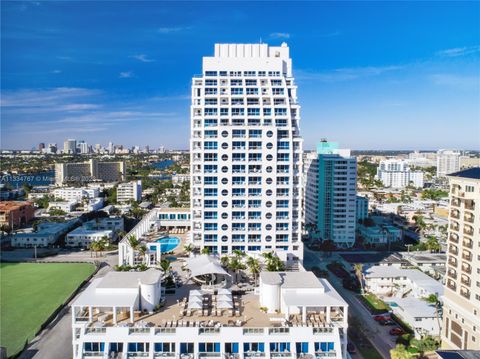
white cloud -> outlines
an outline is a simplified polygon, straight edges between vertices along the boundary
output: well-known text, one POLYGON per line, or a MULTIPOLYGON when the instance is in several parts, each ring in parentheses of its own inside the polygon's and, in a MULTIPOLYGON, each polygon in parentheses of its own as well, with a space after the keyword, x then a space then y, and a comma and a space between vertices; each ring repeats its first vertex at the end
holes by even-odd
POLYGON ((292 36, 288 33, 280 32, 274 32, 269 34, 269 37, 273 39, 282 39, 280 38, 287 39, 288 39, 292 36))
POLYGON ((480 89, 480 77, 473 75, 464 75, 441 73, 437 73, 439 74, 434 74, 430 76, 431 80, 435 85, 444 86, 454 87, 459 89, 466 90, 480 89))
POLYGON ((98 95, 101 91, 93 89, 80 88, 58 87, 59 88, 41 89, 35 89, 7 90, 2 91, 2 95, 0 101, 0 105, 3 107, 48 107, 62 105, 66 102, 80 100, 87 97, 92 97, 98 95))
POLYGON ((149 62, 154 62, 155 60, 150 58, 145 54, 140 54, 131 56, 133 58, 139 61, 148 63, 149 62))
POLYGON ((134 73, 131 71, 123 71, 125 72, 120 72, 119 77, 120 78, 130 78, 134 77, 134 73))
POLYGON ((403 68, 403 66, 398 66, 393 65, 389 66, 383 66, 377 67, 373 66, 352 68, 341 68, 328 71, 321 71, 297 70, 295 73, 296 78, 300 80, 306 80, 326 82, 338 82, 355 80, 359 78, 375 76, 381 75, 385 73, 399 70, 403 68))
POLYGON ((179 32, 183 31, 188 30, 191 28, 189 27, 185 27, 179 26, 177 27, 159 27, 157 31, 162 34, 166 34, 179 32))
POLYGON ((477 53, 480 52, 480 45, 475 46, 461 47, 447 49, 439 51, 435 54, 438 56, 447 57, 455 57, 464 56, 477 53))

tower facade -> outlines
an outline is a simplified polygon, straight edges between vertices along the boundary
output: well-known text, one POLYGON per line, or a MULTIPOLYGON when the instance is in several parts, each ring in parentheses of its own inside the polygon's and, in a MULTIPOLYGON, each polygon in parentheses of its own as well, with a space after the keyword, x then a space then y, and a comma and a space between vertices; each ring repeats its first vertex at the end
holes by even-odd
POLYGON ((302 217, 302 139, 299 132, 300 108, 297 102, 297 89, 292 73, 292 63, 287 45, 272 47, 265 44, 215 44, 214 57, 203 57, 203 74, 193 78, 192 87, 191 122, 191 184, 192 236, 193 244, 214 253, 224 254, 239 250, 251 253, 275 250, 280 257, 301 259, 304 255, 301 239, 302 217))
POLYGON ((479 167, 448 174, 450 189, 450 206, 448 236, 447 271, 445 282, 445 290, 443 298, 443 313, 442 346, 448 349, 459 349, 480 350, 480 168, 479 167))

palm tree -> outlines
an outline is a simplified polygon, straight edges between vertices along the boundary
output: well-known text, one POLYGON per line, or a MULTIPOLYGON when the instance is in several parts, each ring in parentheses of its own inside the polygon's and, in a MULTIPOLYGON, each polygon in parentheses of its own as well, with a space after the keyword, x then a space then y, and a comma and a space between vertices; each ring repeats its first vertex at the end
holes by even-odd
POLYGON ((188 244, 184 246, 184 250, 189 256, 191 253, 194 249, 192 245, 193 244, 188 244))
POLYGON ((162 259, 159 263, 160 269, 163 271, 165 275, 169 272, 171 268, 171 264, 169 260, 165 259, 162 259))
POLYGON ((128 237, 128 240, 129 244, 133 250, 136 250, 138 247, 140 243, 137 239, 135 235, 132 235, 128 237))
POLYGON ((202 247, 201 254, 207 254, 207 256, 210 252, 208 247, 204 247, 203 249, 202 247))
POLYGON ((228 256, 226 255, 225 255, 220 258, 220 262, 223 267, 228 267, 229 261, 230 260, 228 256))
POLYGON ((443 310, 442 307, 442 302, 441 302, 436 294, 430 294, 425 300, 429 303, 434 305, 435 307, 435 316, 437 320, 440 329, 441 325, 441 318, 443 310))
POLYGON ((99 249, 99 245, 98 241, 93 241, 90 245, 91 254, 93 250, 95 253, 95 257, 97 257, 97 253, 99 249))
POLYGON ((427 241, 426 244, 426 248, 432 252, 438 252, 441 250, 441 246, 439 243, 438 239, 434 236, 429 236, 427 241))
POLYGON ((228 268, 234 272, 234 283, 236 282, 237 276, 237 272, 245 268, 245 267, 241 261, 236 256, 232 256, 234 257, 231 257, 228 264, 228 268))
POLYGON ((138 250, 141 258, 144 260, 147 252, 148 250, 147 246, 146 245, 142 245, 138 247, 138 250))
POLYGON ((259 260, 249 256, 246 263, 249 270, 254 277, 254 281, 256 285, 257 282, 257 276, 260 272, 260 268, 261 269, 259 260))
POLYGON ((362 296, 364 294, 363 277, 363 264, 359 263, 355 263, 354 266, 355 274, 359 282, 361 288, 361 292, 362 296))
POLYGON ((238 258, 244 257, 246 255, 245 252, 244 252, 240 250, 236 249, 235 251, 234 249, 232 253, 238 258))

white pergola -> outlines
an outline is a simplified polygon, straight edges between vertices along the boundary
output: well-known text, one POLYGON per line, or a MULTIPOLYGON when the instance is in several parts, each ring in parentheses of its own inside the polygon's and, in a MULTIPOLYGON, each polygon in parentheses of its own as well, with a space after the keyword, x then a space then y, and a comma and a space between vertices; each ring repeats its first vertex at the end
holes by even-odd
POLYGON ((72 314, 74 321, 77 317, 77 313, 82 312, 84 308, 88 308, 88 321, 89 323, 93 322, 94 316, 94 309, 107 309, 111 310, 113 318, 113 323, 117 324, 118 314, 118 309, 126 309, 129 313, 130 322, 134 323, 134 312, 139 299, 138 291, 134 292, 133 291, 127 292, 112 293, 96 292, 96 288, 102 277, 94 280, 92 284, 83 292, 78 296, 72 304, 72 314))

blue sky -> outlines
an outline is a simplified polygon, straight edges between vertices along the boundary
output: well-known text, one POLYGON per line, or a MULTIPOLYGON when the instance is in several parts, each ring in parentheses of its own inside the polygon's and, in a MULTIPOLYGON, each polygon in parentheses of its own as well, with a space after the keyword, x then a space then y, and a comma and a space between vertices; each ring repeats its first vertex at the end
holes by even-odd
POLYGON ((30 148, 41 142, 62 142, 66 138, 84 139, 90 144, 113 142, 128 145, 166 146, 170 148, 188 148, 189 128, 189 90, 192 76, 201 72, 201 57, 212 55, 215 42, 265 42, 276 46, 285 41, 290 46, 302 110, 301 130, 308 150, 320 139, 327 138, 351 149, 395 149, 480 148, 480 2, 190 2, 38 1, 34 2, 2 1, 1 24, 1 148, 30 148))

